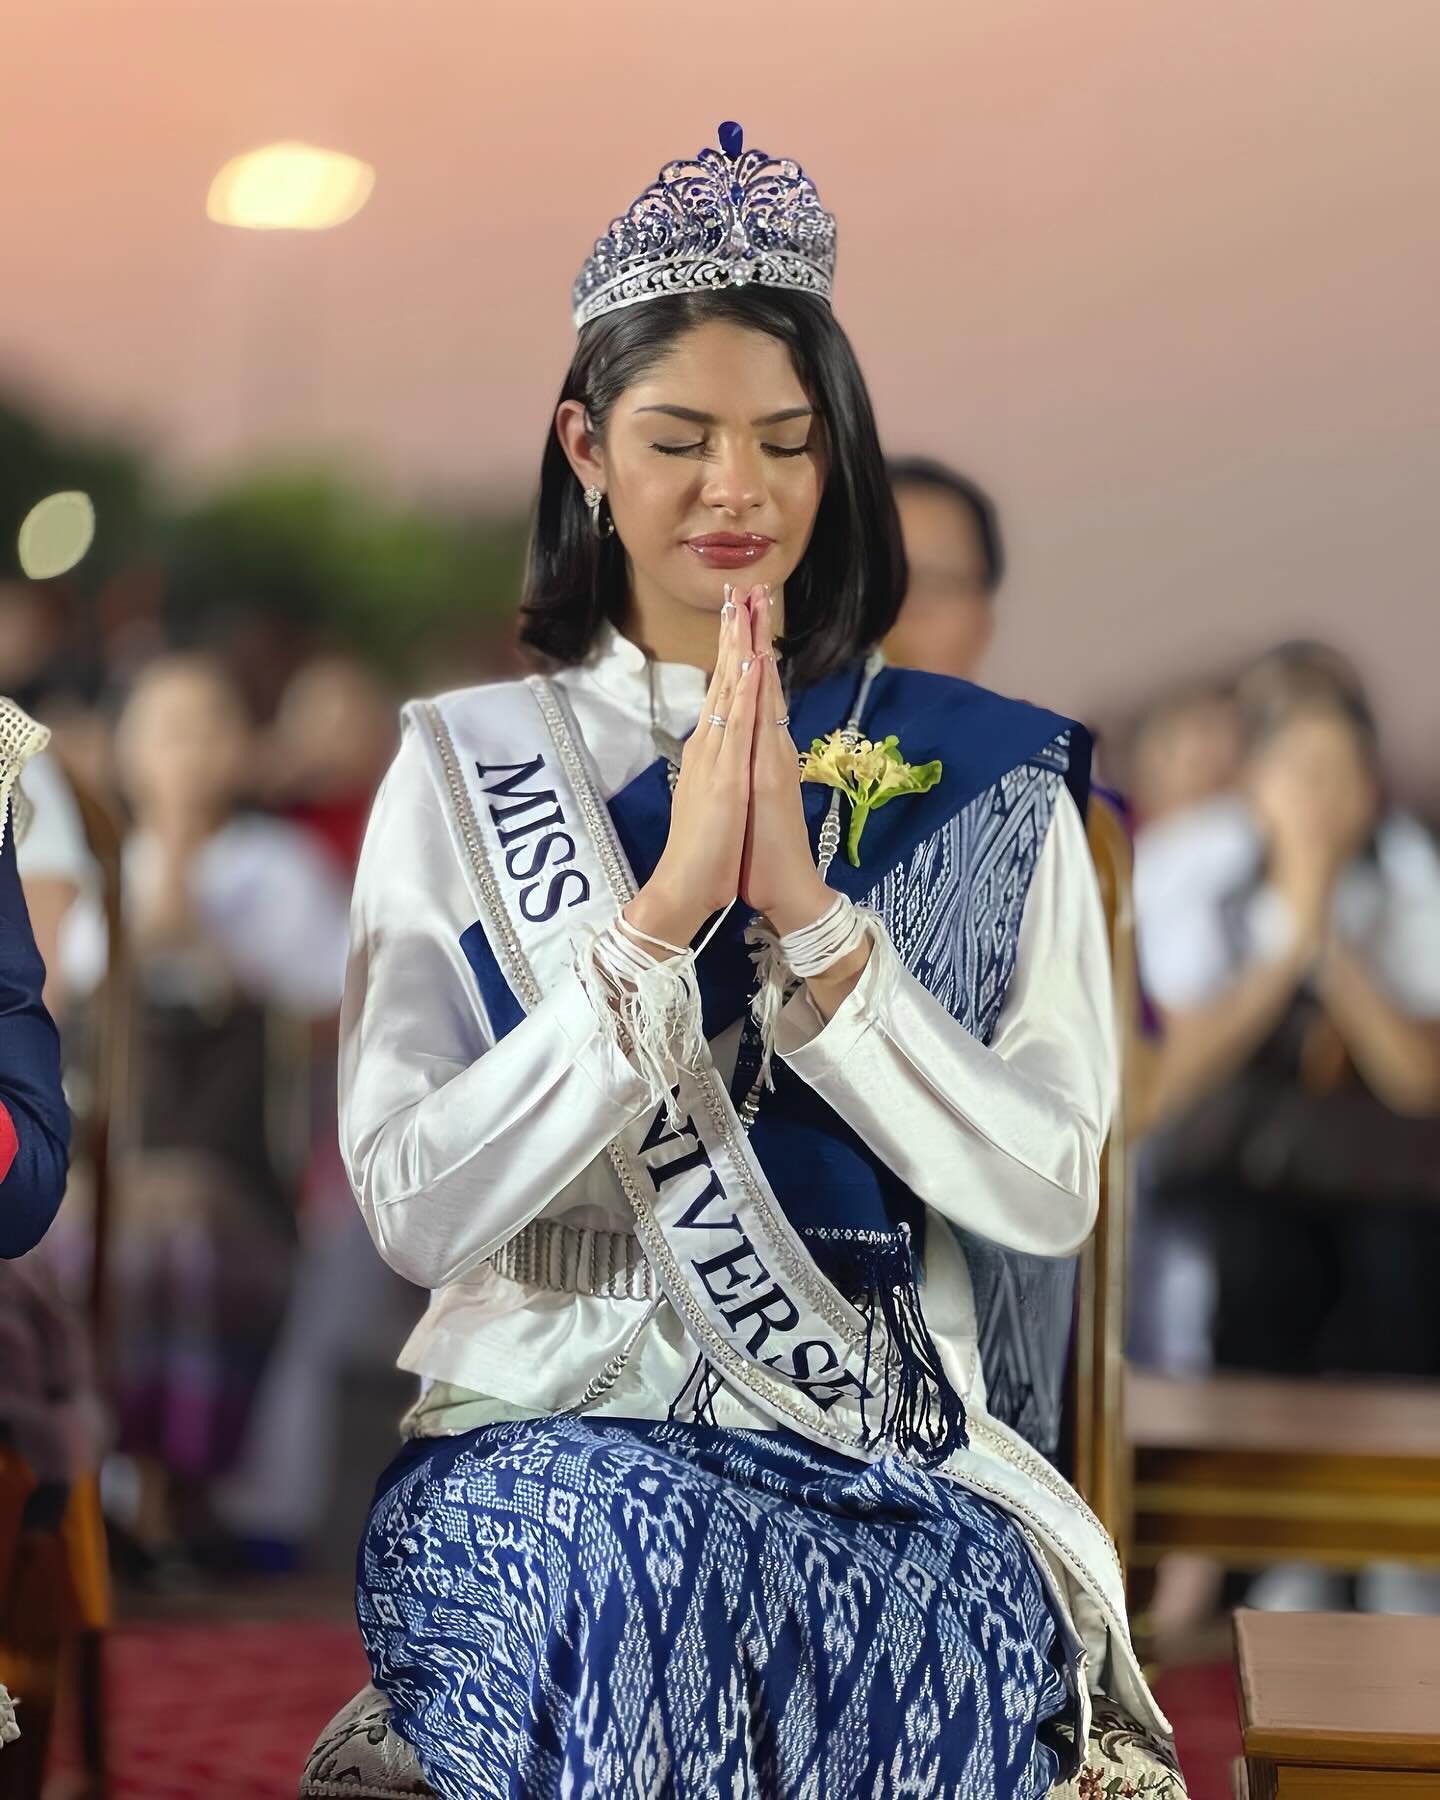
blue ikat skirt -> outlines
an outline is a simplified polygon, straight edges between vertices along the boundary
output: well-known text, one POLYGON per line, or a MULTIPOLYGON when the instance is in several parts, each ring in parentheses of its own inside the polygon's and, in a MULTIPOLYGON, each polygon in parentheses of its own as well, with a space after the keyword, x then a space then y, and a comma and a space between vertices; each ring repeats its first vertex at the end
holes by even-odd
POLYGON ((866 1467, 791 1436, 672 1423, 546 1418, 409 1443, 382 1478, 358 1558, 358 1616, 374 1677, 434 1789, 447 1800, 619 1800, 838 1800, 933 1796, 956 1800, 1039 1800, 1074 1763, 1075 1675, 1033 1557, 1013 1521, 982 1498, 893 1458, 866 1467))

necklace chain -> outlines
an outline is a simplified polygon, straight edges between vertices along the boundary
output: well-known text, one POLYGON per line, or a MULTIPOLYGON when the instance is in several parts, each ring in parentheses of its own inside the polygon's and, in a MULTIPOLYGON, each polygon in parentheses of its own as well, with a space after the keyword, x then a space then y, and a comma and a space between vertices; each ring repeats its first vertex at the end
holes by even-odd
POLYGON ((667 784, 673 798, 679 770, 679 759, 682 747, 678 739, 659 726, 655 668, 655 659, 647 654, 645 658, 648 690, 650 728, 653 746, 657 755, 665 760, 667 767, 667 784))

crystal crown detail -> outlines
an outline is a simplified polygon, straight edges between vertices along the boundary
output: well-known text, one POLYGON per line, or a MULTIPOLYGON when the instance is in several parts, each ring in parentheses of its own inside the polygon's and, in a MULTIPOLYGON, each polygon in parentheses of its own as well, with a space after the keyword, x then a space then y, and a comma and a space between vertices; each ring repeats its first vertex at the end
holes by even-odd
POLYGON ((610 312, 666 295, 754 284, 800 290, 830 301, 837 248, 835 219, 821 205, 816 188, 797 163, 745 147, 742 127, 731 121, 719 126, 719 148, 703 148, 694 159, 671 162, 595 245, 573 285, 573 317, 577 329, 610 312))

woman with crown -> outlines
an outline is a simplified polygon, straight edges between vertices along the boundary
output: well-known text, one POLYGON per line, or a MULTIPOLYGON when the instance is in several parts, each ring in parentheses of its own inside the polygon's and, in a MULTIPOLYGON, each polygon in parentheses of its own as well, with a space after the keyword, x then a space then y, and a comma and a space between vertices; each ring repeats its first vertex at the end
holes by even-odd
POLYGON ((341 1057, 341 1132, 352 1182, 380 1252, 433 1298, 400 1360, 423 1379, 402 1452, 382 1477, 359 1555, 357 1608, 374 1679, 441 1796, 1041 1796, 1075 1764, 1098 1679, 1143 1722, 1165 1731, 1132 1657, 1114 1548, 1079 1498, 1024 1441, 989 1416, 965 1240, 1060 1258, 1088 1235, 1116 1073, 1104 925, 1083 829, 1089 746, 1072 723, 955 681, 886 668, 878 652, 905 585, 896 521, 865 384, 830 306, 836 227, 798 165, 755 151, 726 123, 718 147, 669 166, 597 243, 573 290, 578 343, 545 444, 521 635, 545 673, 414 705, 370 825, 357 883, 341 1057))

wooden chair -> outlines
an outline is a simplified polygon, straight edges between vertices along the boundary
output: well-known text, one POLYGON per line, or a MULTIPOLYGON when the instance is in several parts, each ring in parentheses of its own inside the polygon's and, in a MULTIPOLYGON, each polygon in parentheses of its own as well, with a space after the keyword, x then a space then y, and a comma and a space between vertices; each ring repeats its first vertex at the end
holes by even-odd
POLYGON ((1115 807, 1095 794, 1088 810, 1087 833, 1104 906, 1111 957, 1117 1040, 1121 1048, 1121 1091, 1101 1162, 1099 1205, 1095 1230, 1079 1261, 1076 1325, 1069 1377, 1071 1478, 1114 1539, 1125 1563, 1131 1518, 1130 1474, 1123 1430, 1123 1347, 1130 1169, 1127 1151, 1127 1123, 1138 1001, 1131 880, 1131 852, 1127 831, 1115 807))
MULTIPOLYGON (((59 1690, 68 1672, 73 1679, 88 1800, 100 1800, 106 1790, 103 1639, 112 1619, 107 1537, 100 1502, 98 1470, 88 1472, 73 1485, 57 1518, 29 1527, 24 1516, 35 1489, 34 1477, 13 1450, 0 1451, 0 1591, 9 1597, 0 1636, 0 1676, 22 1702, 22 1738, 0 1757, 0 1798, 20 1800, 39 1795, 59 1690)), ((122 1112, 129 1053, 130 990, 121 905, 121 829, 107 804, 66 768, 92 857, 99 871, 109 947, 106 966, 95 999, 89 1051, 66 1073, 75 1113, 71 1165, 88 1176, 92 1208, 92 1241, 86 1313, 93 1344, 103 1346, 115 1120, 122 1112)))
POLYGON ((1179 1380, 1132 1369, 1126 1375, 1126 1429, 1134 1471, 1133 1567, 1149 1570, 1172 1550, 1212 1557, 1228 1569, 1248 1571, 1296 1558, 1348 1572, 1388 1560, 1440 1570, 1440 1384, 1229 1375, 1179 1380))

